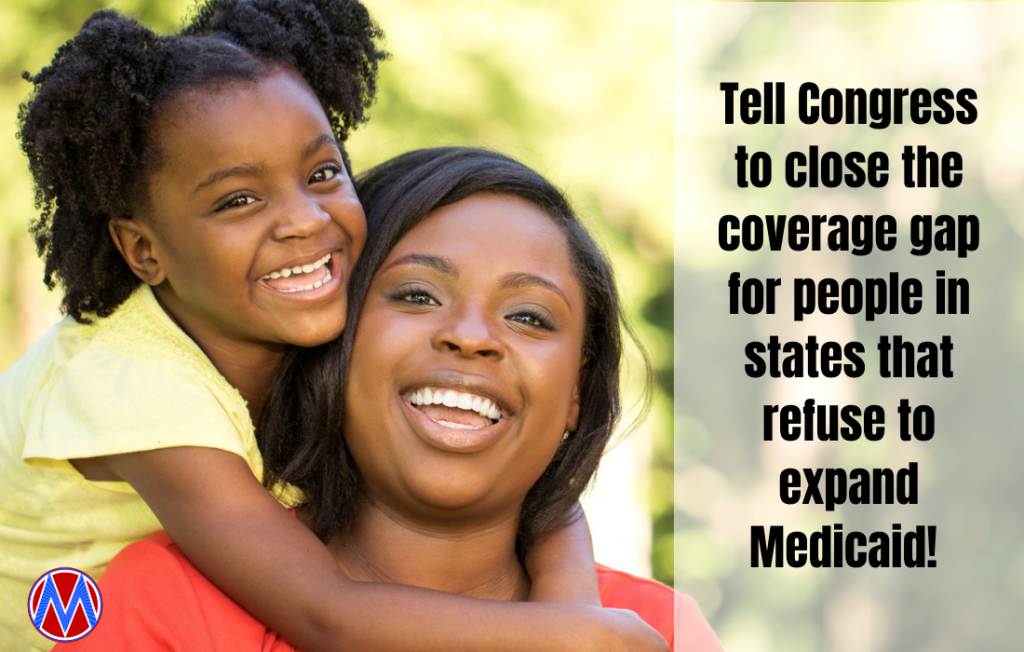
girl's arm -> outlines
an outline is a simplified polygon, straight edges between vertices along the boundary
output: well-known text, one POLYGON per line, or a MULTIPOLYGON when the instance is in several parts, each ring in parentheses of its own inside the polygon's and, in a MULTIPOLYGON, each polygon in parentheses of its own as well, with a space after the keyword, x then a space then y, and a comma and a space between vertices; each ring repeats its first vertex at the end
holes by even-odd
POLYGON ((178 447, 94 459, 99 468, 130 483, 151 508, 180 549, 201 572, 248 611, 305 652, 387 650, 449 651, 470 650, 517 651, 616 650, 651 651, 668 649, 662 637, 631 612, 578 605, 493 602, 405 586, 350 581, 341 574, 326 547, 263 488, 240 456, 219 449, 178 447))
POLYGON ((576 504, 569 524, 561 529, 541 537, 530 549, 525 560, 527 571, 532 581, 530 600, 536 602, 557 602, 601 606, 592 541, 588 525, 581 506, 576 504))

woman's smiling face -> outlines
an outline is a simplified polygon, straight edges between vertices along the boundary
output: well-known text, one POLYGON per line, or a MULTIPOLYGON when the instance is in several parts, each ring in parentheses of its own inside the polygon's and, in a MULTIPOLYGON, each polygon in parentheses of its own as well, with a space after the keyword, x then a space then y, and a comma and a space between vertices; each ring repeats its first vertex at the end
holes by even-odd
POLYGON ((357 328, 346 392, 345 439, 372 497, 390 511, 412 517, 516 516, 525 494, 550 462, 565 431, 575 429, 585 321, 583 293, 573 269, 564 235, 543 210, 519 198, 482 192, 433 212, 408 232, 389 253, 372 281, 357 328))

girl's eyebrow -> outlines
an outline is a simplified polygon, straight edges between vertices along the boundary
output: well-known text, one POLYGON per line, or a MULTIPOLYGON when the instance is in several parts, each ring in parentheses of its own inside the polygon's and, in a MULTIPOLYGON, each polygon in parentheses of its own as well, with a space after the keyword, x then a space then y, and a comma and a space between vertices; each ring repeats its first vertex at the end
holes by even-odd
POLYGON ((550 290, 559 296, 571 310, 572 306, 568 298, 562 290, 554 283, 540 276, 522 272, 508 273, 500 279, 499 287, 503 289, 511 289, 527 287, 542 287, 550 290))
MULTIPOLYGON (((260 176, 266 169, 262 163, 248 163, 213 172, 205 179, 196 186, 192 193, 194 195, 206 188, 227 178, 246 176, 260 176)), ((301 159, 306 160, 326 145, 330 145, 340 153, 340 148, 335 137, 330 134, 322 134, 308 143, 301 152, 301 159)))
POLYGON ((340 153, 341 151, 336 139, 333 134, 322 134, 308 143, 302 151, 301 156, 302 160, 309 158, 325 145, 329 145, 333 147, 340 153))
POLYGON ((262 175, 266 168, 262 163, 248 163, 216 171, 212 173, 204 180, 197 185, 191 194, 194 195, 198 193, 202 190, 227 178, 246 176, 256 177, 262 175))

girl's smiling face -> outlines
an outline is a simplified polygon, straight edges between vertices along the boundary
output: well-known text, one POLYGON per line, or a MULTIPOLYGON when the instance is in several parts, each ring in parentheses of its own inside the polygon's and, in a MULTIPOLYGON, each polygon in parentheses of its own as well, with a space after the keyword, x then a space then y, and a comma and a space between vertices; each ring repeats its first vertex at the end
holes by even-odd
POLYGON ((346 392, 345 439, 371 496, 390 511, 416 520, 426 514, 464 517, 515 518, 526 494, 552 458, 566 430, 576 429, 585 320, 583 292, 574 272, 564 235, 543 210, 517 197, 481 193, 435 211, 410 230, 389 253, 372 281, 357 328, 346 392))
POLYGON ((113 224, 115 239, 136 273, 153 285, 163 306, 204 349, 230 350, 236 344, 313 346, 336 338, 345 324, 347 278, 366 238, 365 219, 329 123, 320 104, 308 85, 291 71, 278 70, 258 81, 189 92, 177 99, 162 113, 151 131, 161 158, 148 181, 149 199, 137 219, 113 224))

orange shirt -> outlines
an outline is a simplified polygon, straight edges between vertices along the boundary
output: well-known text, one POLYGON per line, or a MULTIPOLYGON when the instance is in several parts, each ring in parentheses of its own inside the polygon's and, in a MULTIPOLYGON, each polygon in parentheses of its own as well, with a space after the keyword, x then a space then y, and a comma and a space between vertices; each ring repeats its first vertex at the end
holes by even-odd
MULTIPOLYGON (((215 651, 248 652, 296 652, 295 648, 251 615, 218 589, 190 563, 165 532, 160 532, 125 548, 115 557, 99 581, 102 597, 102 610, 99 622, 93 632, 73 643, 58 644, 53 650, 148 652, 156 650, 171 652, 215 651)), ((605 607, 631 609, 674 644, 672 648, 681 652, 722 652, 722 647, 694 601, 661 584, 598 565, 598 575, 602 602, 605 607)))
POLYGON ((693 599, 653 580, 641 578, 597 564, 599 587, 602 605, 607 608, 629 609, 637 613, 642 619, 665 637, 672 649, 682 652, 722 652, 723 648, 693 599))

